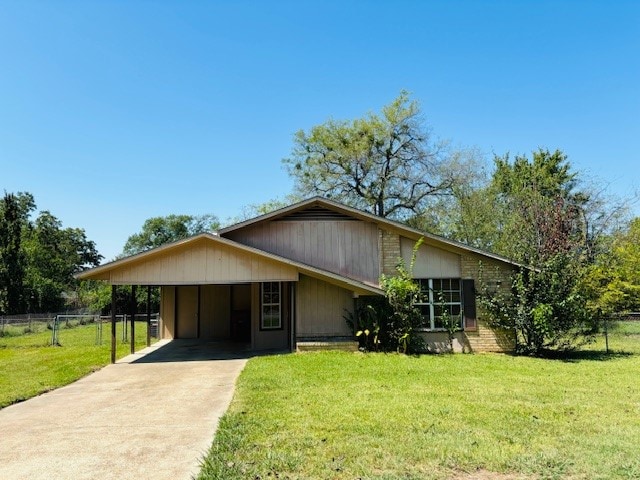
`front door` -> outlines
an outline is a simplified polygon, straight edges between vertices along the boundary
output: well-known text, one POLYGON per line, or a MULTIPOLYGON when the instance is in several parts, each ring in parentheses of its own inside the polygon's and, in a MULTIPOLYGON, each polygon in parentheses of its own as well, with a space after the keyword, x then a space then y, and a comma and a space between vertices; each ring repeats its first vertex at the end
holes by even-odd
POLYGON ((198 338, 198 286, 181 286, 176 288, 177 315, 176 322, 176 338, 183 339, 193 339, 198 338))

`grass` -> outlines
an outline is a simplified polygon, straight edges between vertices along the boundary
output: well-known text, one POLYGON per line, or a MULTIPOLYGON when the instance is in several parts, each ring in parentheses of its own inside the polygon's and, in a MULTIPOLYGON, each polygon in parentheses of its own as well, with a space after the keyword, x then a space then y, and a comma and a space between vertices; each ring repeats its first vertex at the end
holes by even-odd
MULTIPOLYGON (((103 325, 103 345, 96 345, 96 324, 89 324, 70 328, 61 327, 59 331, 60 346, 50 346, 51 338, 51 330, 17 335, 7 335, 0 338, 0 408, 32 397, 39 394, 70 383, 110 363, 110 325, 103 325)), ((136 349, 146 346, 146 323, 136 323, 136 349)), ((118 324, 117 358, 125 357, 130 352, 130 344, 121 342, 121 325, 118 324)))
POLYGON ((328 352, 258 357, 251 360, 239 378, 236 394, 227 414, 223 417, 210 452, 204 459, 199 479, 465 479, 478 478, 531 479, 640 479, 640 458, 636 449, 640 442, 640 323, 623 325, 609 338, 613 354, 605 355, 602 341, 565 361, 498 355, 450 355, 411 357, 393 354, 361 354, 328 352))

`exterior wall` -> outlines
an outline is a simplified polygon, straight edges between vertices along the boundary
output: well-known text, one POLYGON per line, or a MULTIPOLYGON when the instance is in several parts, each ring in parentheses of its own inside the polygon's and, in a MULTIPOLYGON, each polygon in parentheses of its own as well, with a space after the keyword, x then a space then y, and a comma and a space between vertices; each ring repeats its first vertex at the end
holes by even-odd
MULTIPOLYGON (((461 278, 461 255, 437 248, 430 245, 422 244, 418 250, 413 268, 413 276, 416 278, 461 278)), ((400 248, 403 261, 408 267, 411 263, 412 257, 416 242, 406 237, 400 237, 400 248)))
MULTIPOLYGON (((434 353, 443 353, 449 351, 449 341, 447 332, 421 332, 420 335, 424 340, 428 351, 434 353)), ((465 336, 467 332, 457 332, 453 341, 453 348, 454 352, 468 352, 469 350, 465 336)))
POLYGON ((203 285, 201 288, 200 313, 200 338, 220 340, 225 340, 230 338, 230 325, 231 321, 230 312, 230 296, 231 286, 227 285, 203 285))
POLYGON ((256 283, 251 285, 252 337, 252 349, 259 350, 285 349, 289 347, 291 317, 289 283, 282 283, 281 298, 282 329, 272 330, 260 330, 260 323, 261 308, 260 295, 260 284, 256 283))
POLYGON ((142 261, 125 265, 111 272, 110 284, 164 285, 230 284, 240 282, 275 281, 297 281, 297 271, 294 267, 256 256, 207 239, 201 241, 176 248, 167 252, 163 252, 154 258, 147 258, 142 261))
POLYGON ((296 289, 297 293, 296 305, 297 309, 296 320, 296 337, 304 339, 334 337, 353 337, 353 334, 347 325, 344 316, 347 311, 353 311, 354 301, 352 292, 311 277, 301 275, 296 289))
POLYGON ((230 323, 229 310, 229 285, 208 285, 200 287, 200 311, 198 311, 198 286, 167 286, 161 287, 160 317, 160 330, 162 339, 185 338, 196 338, 198 331, 198 313, 200 317, 200 339, 217 339, 221 340, 230 339, 229 327, 230 323), (178 315, 178 320, 176 324, 176 311, 178 315))
POLYGON ((402 256, 401 251, 400 236, 396 233, 391 232, 380 228, 379 233, 379 247, 381 262, 381 273, 391 276, 397 273, 396 267, 397 267, 402 256))
POLYGON ((161 287, 160 318, 160 335, 161 339, 173 339, 175 336, 175 297, 176 287, 161 287))
MULTIPOLYGON (((486 313, 478 304, 477 311, 477 331, 464 331, 463 345, 471 352, 513 352, 515 348, 515 338, 513 332, 505 330, 492 328, 487 324, 486 313)), ((512 269, 507 265, 470 252, 461 256, 461 268, 462 278, 473 278, 477 289, 479 288, 480 262, 482 262, 483 281, 489 285, 508 292, 510 288, 510 277, 512 269)))
POLYGON ((253 225, 225 234, 229 239, 316 267, 355 279, 377 284, 380 270, 378 247, 378 227, 373 223, 357 220, 278 220, 253 225))
POLYGON ((176 314, 176 319, 175 338, 188 339, 198 338, 198 286, 181 286, 176 288, 176 301, 177 305, 176 314))

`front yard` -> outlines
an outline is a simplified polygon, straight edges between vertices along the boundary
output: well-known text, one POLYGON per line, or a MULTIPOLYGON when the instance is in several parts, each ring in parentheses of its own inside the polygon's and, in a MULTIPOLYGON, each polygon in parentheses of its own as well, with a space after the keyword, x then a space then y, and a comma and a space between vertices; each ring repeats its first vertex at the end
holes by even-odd
MULTIPOLYGON (((110 324, 103 325, 103 338, 101 344, 96 345, 96 324, 89 324, 70 328, 61 328, 59 337, 61 346, 51 346, 51 331, 45 329, 41 331, 17 336, 8 336, 0 337, 0 408, 32 397, 39 394, 68 384, 110 363, 110 324)), ((136 324, 136 346, 138 350, 146 346, 146 323, 136 324)), ((130 352, 130 344, 122 342, 122 327, 119 322, 118 327, 117 357, 122 358, 130 352)))
POLYGON ((209 455, 204 459, 200 479, 371 479, 572 478, 579 479, 640 478, 640 327, 632 323, 620 330, 611 342, 616 351, 608 356, 601 353, 603 342, 567 361, 493 355, 450 355, 411 357, 393 354, 357 354, 330 352, 260 357, 251 360, 239 379, 237 391, 228 413, 223 418, 209 455))

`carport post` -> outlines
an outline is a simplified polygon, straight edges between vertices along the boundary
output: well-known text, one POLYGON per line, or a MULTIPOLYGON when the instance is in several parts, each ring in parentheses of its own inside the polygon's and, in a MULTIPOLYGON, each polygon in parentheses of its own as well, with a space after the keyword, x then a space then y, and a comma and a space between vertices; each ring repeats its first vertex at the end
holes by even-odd
POLYGON ((151 297, 151 286, 147 286, 147 302, 146 309, 147 332, 146 339, 147 343, 147 347, 149 347, 151 342, 150 341, 150 333, 151 311, 150 307, 151 297))
POLYGON ((130 305, 131 327, 130 350, 131 354, 135 353, 135 324, 136 302, 136 285, 131 285, 131 301, 130 305))
POLYGON ((116 285, 112 285, 111 308, 111 363, 115 363, 116 359, 116 300, 117 296, 116 291, 116 285))

